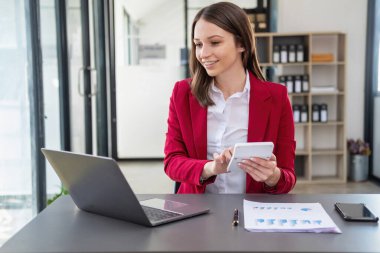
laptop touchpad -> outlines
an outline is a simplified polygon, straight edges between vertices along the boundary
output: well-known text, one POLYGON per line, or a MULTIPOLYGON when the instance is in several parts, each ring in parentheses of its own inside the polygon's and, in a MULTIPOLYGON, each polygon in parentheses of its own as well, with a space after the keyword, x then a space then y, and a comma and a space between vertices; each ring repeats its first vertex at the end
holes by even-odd
POLYGON ((171 211, 175 211, 183 207, 188 205, 189 204, 163 199, 153 198, 148 200, 140 201, 140 203, 141 205, 150 207, 160 209, 171 211))

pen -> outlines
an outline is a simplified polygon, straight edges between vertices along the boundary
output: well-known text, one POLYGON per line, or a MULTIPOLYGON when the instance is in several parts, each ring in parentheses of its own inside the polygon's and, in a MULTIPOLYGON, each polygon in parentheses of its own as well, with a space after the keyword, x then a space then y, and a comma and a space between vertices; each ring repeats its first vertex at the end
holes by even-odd
POLYGON ((238 226, 239 222, 239 213, 238 209, 234 209, 233 218, 232 225, 234 226, 238 226))

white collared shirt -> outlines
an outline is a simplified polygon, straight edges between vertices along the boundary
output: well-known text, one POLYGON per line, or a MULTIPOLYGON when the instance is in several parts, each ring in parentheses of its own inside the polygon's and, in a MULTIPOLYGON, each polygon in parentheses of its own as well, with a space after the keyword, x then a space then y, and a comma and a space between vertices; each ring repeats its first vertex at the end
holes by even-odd
MULTIPOLYGON (((246 71, 246 79, 244 91, 235 93, 225 100, 222 92, 212 82, 210 94, 211 99, 214 101, 215 105, 208 107, 207 118, 207 159, 213 160, 213 154, 216 153, 220 154, 225 148, 233 147, 236 143, 247 142, 249 109, 250 83, 248 71, 246 71)), ((219 174, 216 178, 215 182, 206 186, 206 193, 245 193, 246 189, 246 174, 241 168, 224 174, 219 174)))

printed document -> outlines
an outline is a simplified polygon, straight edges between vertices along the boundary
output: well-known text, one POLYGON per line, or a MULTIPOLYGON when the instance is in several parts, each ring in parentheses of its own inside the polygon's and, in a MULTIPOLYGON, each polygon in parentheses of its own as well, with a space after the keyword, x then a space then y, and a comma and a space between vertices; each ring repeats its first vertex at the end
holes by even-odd
POLYGON ((266 203, 244 200, 244 226, 246 230, 253 232, 303 232, 326 233, 341 233, 341 231, 326 212, 320 203, 266 203))

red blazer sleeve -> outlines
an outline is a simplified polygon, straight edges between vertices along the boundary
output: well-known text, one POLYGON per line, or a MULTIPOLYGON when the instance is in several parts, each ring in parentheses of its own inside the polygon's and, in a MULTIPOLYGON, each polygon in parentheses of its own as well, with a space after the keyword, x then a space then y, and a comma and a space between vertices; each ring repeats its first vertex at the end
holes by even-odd
MULTIPOLYGON (((165 172, 172 180, 183 183, 188 183, 180 187, 190 184, 196 187, 196 192, 204 192, 206 184, 201 185, 199 181, 204 165, 209 161, 202 157, 198 157, 194 143, 193 136, 189 98, 190 89, 189 86, 188 81, 184 80, 175 84, 170 101, 168 121, 168 128, 166 136, 166 141, 164 151, 165 155, 164 162, 164 168, 165 172)), ((212 178, 207 182, 213 182, 216 178, 212 178)))
POLYGON ((296 177, 294 168, 295 152, 296 144, 294 135, 295 131, 294 126, 294 122, 292 108, 288 96, 286 89, 282 89, 282 103, 277 137, 275 143, 274 155, 276 156, 277 160, 277 165, 281 171, 281 176, 279 181, 275 187, 264 187, 265 192, 278 194, 283 193, 287 193, 292 190, 296 182, 296 177))

